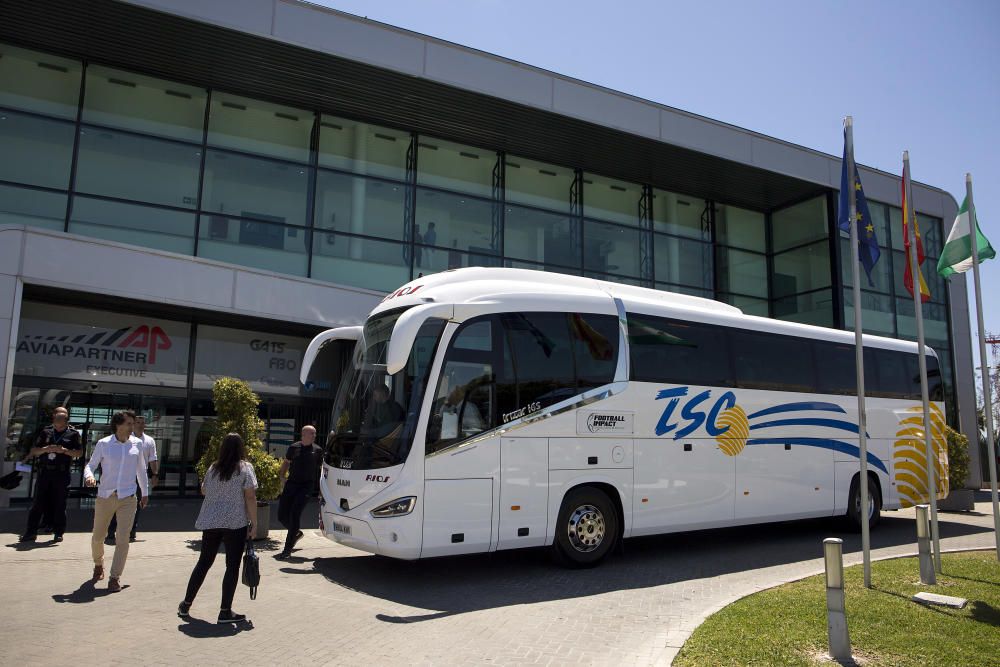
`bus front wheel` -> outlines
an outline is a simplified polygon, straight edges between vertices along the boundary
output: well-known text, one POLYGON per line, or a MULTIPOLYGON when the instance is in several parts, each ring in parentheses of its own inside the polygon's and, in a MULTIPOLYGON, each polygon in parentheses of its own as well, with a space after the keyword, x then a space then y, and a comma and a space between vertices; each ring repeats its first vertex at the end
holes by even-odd
MULTIPOLYGON (((851 483, 849 495, 847 517, 850 528, 856 532, 861 532, 862 526, 861 496, 859 480, 861 476, 855 476, 851 483)), ((873 528, 879 523, 881 506, 881 499, 877 484, 869 476, 868 483, 868 511, 869 529, 873 528)))
POLYGON ((564 499, 558 516, 555 539, 552 548, 557 561, 573 567, 583 567, 595 565, 603 559, 612 548, 619 536, 618 513, 613 503, 603 491, 592 487, 584 487, 571 491, 564 499))

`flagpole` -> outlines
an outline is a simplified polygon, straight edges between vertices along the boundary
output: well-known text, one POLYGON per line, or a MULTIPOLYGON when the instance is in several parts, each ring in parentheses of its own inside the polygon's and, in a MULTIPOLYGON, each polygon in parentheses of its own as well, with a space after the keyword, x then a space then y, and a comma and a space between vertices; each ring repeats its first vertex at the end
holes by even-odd
POLYGON ((906 231, 909 250, 907 259, 910 267, 911 281, 911 291, 913 295, 919 356, 918 361, 921 391, 927 475, 931 514, 931 533, 935 566, 937 572, 941 573, 941 559, 939 539, 937 511, 937 477, 936 472, 938 457, 934 449, 927 374, 926 352, 922 311, 921 277, 918 260, 915 211, 912 193, 908 150, 903 152, 904 173, 904 194, 906 201, 906 231))
POLYGON ((856 190, 857 184, 853 142, 853 120, 849 115, 845 119, 845 131, 846 153, 848 162, 849 188, 850 242, 852 257, 852 269, 855 335, 855 351, 858 403, 858 424, 860 469, 859 484, 861 507, 859 512, 861 523, 864 578, 865 588, 872 588, 871 577, 868 482, 867 463, 867 424, 865 400, 861 296, 860 282, 856 190))
POLYGON ((997 558, 1000 561, 1000 503, 998 503, 998 494, 995 435, 990 382, 986 352, 984 320, 982 309, 981 287, 978 254, 978 229, 972 195, 972 180, 971 173, 966 173, 967 211, 969 220, 972 260, 972 266, 974 282, 978 325, 980 356, 982 375, 985 419, 987 428, 988 454, 994 524, 996 552, 997 558))

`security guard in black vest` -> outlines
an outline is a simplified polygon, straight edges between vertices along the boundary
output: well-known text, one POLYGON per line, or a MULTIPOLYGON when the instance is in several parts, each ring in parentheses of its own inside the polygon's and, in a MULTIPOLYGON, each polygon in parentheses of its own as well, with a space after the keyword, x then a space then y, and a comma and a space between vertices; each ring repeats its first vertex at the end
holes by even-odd
POLYGON ((70 480, 70 469, 73 460, 84 454, 80 432, 68 425, 69 415, 67 408, 57 407, 53 412, 53 423, 41 431, 27 458, 37 457, 35 465, 37 473, 34 501, 28 516, 27 527, 19 542, 35 542, 43 514, 51 524, 56 542, 62 542, 66 526, 66 502, 70 480))

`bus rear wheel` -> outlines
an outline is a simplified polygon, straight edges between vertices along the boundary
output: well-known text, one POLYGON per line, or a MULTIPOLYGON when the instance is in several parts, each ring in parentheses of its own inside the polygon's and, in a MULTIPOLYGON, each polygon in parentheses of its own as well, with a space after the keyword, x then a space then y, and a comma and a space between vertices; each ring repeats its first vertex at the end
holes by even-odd
POLYGON ((595 565, 603 559, 613 547, 619 536, 619 521, 616 507, 604 492, 592 487, 584 487, 571 491, 564 499, 557 519, 555 540, 552 548, 557 562, 573 567, 585 567, 595 565))
MULTIPOLYGON (((849 495, 847 517, 850 528, 856 532, 861 532, 862 528, 861 494, 859 480, 861 476, 855 476, 851 484, 849 495)), ((877 484, 869 476, 868 481, 868 513, 869 529, 873 528, 878 524, 880 517, 881 499, 877 484)))

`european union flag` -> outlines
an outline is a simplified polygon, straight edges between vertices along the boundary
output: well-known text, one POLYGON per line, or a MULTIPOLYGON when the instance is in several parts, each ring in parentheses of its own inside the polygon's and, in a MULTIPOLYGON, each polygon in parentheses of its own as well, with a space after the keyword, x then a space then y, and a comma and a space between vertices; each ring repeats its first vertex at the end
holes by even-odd
MULTIPOLYGON (((854 178, 859 259, 865 269, 870 285, 874 287, 874 283, 872 279, 872 271, 880 256, 880 251, 875 233, 874 225, 863 190, 856 164, 855 163, 854 178)), ((839 202, 838 225, 843 232, 850 233, 850 216, 848 195, 850 186, 848 176, 847 145, 845 134, 845 144, 842 165, 842 175, 839 202)))

